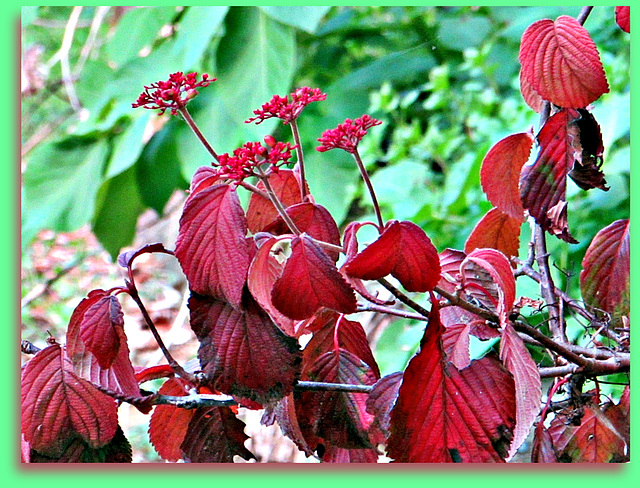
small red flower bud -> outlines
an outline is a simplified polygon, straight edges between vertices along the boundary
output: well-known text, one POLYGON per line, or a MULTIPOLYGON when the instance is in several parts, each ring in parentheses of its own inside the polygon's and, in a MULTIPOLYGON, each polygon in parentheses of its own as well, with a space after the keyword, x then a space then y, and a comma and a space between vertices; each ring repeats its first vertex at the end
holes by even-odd
POLYGON ((280 119, 287 124, 298 118, 305 106, 312 102, 326 100, 326 94, 322 93, 318 88, 312 89, 308 87, 302 87, 290 94, 291 102, 287 96, 284 97, 276 95, 268 102, 262 105, 261 109, 254 110, 255 117, 248 119, 246 123, 257 121, 256 124, 260 124, 264 120, 275 117, 280 119))
POLYGON ((374 126, 382 124, 382 122, 366 114, 354 120, 346 119, 344 123, 340 124, 334 129, 326 130, 318 140, 322 144, 316 148, 320 152, 324 152, 336 148, 342 149, 350 153, 354 153, 363 136, 366 135, 368 129, 374 126))
POLYGON ((184 108, 187 102, 195 97, 198 94, 197 87, 207 87, 216 78, 209 78, 208 74, 203 74, 202 81, 197 81, 197 73, 193 72, 185 75, 181 72, 171 73, 168 80, 164 81, 160 81, 144 87, 144 91, 140 95, 135 103, 131 104, 133 108, 141 107, 149 109, 159 109, 162 115, 167 109, 171 110, 172 115, 176 115, 180 109, 184 108))
POLYGON ((275 146, 276 142, 273 136, 269 135, 266 135, 264 138, 265 143, 270 147, 272 148, 275 146))

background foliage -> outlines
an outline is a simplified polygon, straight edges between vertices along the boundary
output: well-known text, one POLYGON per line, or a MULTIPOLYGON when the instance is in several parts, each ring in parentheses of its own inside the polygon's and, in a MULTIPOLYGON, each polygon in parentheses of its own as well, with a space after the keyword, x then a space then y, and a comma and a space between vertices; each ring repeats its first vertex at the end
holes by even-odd
MULTIPOLYGON (((259 125, 243 123, 274 94, 283 95, 304 84, 327 92, 327 101, 308 107, 300 121, 311 191, 341 224, 354 219, 372 220, 372 209, 364 195, 356 167, 343 151, 315 152, 316 138, 326 129, 365 113, 384 121, 360 147, 386 218, 410 219, 424 228, 437 248, 462 248, 473 227, 490 207, 479 185, 480 164, 489 147, 508 134, 537 126, 537 116, 524 103, 518 89, 518 47, 523 30, 536 19, 578 14, 578 7, 186 7, 110 8, 94 32, 91 25, 100 13, 97 7, 83 7, 68 50, 60 49, 72 7, 22 7, 23 65, 32 58, 31 90, 22 92, 23 183, 22 216, 23 297, 44 277, 34 267, 45 230, 53 246, 55 233, 76 231, 89 224, 100 244, 113 258, 135 238, 141 216, 151 208, 159 216, 171 214, 174 192, 185 190, 195 169, 211 159, 178 118, 155 119, 149 112, 130 108, 144 86, 177 71, 207 72, 218 79, 188 106, 193 116, 218 152, 229 152, 247 140, 261 140, 266 133, 287 141, 290 133, 270 119, 259 125), (70 62, 77 105, 70 104, 61 69, 65 56, 70 62)), ((602 129, 605 149, 603 169, 612 190, 583 192, 569 183, 569 225, 580 244, 571 246, 550 239, 556 282, 575 296, 579 296, 577 274, 587 245, 600 228, 629 215, 630 173, 630 113, 629 42, 613 20, 613 7, 595 8, 586 25, 599 50, 612 91, 597 102, 593 112, 602 129)), ((375 350, 383 375, 404 368, 423 332, 408 321, 406 326, 381 331, 375 350)), ((63 327, 80 294, 68 289, 68 304, 63 300, 53 309, 63 327)), ((22 321, 30 329, 38 328, 29 307, 24 307, 22 321)), ((582 327, 569 318, 570 332, 578 336, 582 327)), ((74 257, 65 255, 56 265, 63 269, 74 257)), ((519 294, 538 295, 537 288, 519 290, 519 294)), ((524 224, 522 241, 526 247, 528 226, 524 224)))

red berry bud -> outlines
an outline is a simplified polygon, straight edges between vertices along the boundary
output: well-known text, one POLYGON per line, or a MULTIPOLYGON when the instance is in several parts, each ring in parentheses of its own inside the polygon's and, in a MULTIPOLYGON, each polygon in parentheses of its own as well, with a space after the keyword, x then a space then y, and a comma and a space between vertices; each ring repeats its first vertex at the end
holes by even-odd
POLYGON ((269 135, 266 135, 264 138, 265 143, 270 147, 272 148, 275 146, 276 142, 273 136, 269 135))

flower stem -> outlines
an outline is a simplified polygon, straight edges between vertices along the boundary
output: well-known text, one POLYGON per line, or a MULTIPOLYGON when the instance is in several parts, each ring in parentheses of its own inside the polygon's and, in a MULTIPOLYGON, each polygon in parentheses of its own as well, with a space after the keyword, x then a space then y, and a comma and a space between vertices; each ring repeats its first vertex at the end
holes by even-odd
POLYGON ((282 203, 275 194, 266 174, 260 169, 257 175, 265 186, 266 192, 269 199, 276 209, 293 234, 297 236, 301 234, 300 230, 297 227, 291 218, 287 213, 285 208, 282 203))
POLYGON ((295 119, 290 122, 296 150, 297 160, 299 164, 300 171, 301 185, 301 201, 304 202, 306 197, 306 186, 307 188, 306 180, 304 162, 303 151, 296 119, 295 119))
POLYGON ((191 116, 186 107, 187 106, 181 105, 178 109, 183 118, 203 145, 208 152, 212 155, 216 162, 219 162, 219 158, 218 155, 209 143, 198 127, 194 120, 191 116))
POLYGON ((384 227, 384 223, 382 218, 380 209, 374 189, 368 174, 359 154, 356 147, 353 153, 352 153, 359 169, 362 177, 369 192, 372 202, 374 209, 375 214, 378 222, 380 233, 384 227))

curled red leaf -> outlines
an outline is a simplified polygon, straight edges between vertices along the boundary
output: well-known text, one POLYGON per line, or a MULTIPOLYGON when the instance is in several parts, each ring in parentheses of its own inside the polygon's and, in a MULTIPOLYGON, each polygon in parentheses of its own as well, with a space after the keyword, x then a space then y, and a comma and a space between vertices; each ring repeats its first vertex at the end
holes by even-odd
POLYGON ((615 16, 616 22, 621 29, 626 32, 630 34, 630 6, 615 6, 615 16))
POLYGON ((560 16, 554 21, 547 19, 536 21, 526 29, 522 37, 519 55, 524 80, 544 99, 560 107, 575 108, 584 108, 609 90, 608 85, 598 51, 588 32, 574 17, 560 16))

